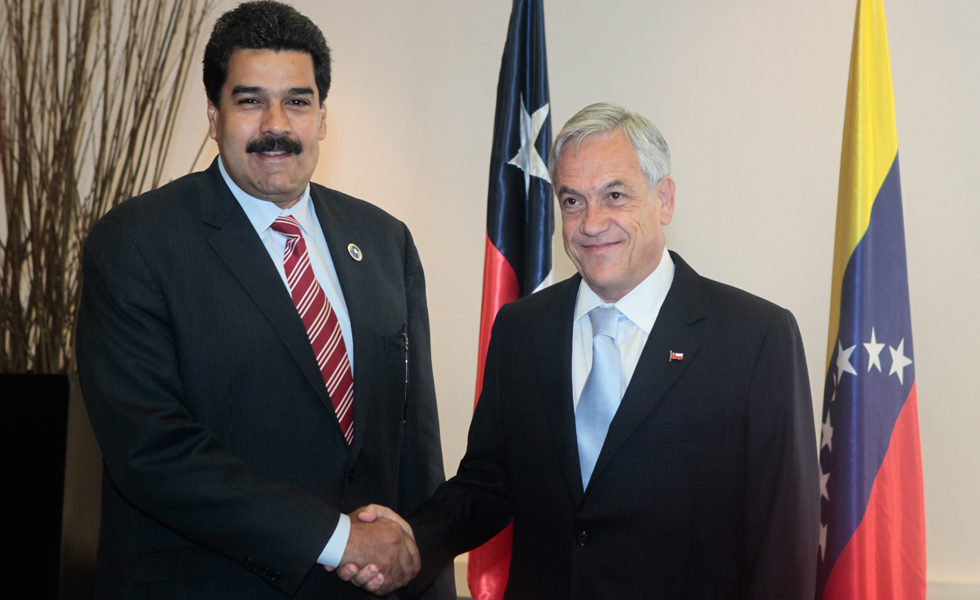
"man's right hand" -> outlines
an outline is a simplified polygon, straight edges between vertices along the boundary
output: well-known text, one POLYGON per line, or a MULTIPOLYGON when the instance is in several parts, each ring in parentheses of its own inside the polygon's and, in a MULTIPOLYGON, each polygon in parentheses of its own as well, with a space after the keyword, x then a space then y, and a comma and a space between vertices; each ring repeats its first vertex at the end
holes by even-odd
POLYGON ((419 555, 411 529, 396 513, 385 507, 370 505, 351 514, 351 528, 346 547, 337 572, 340 578, 379 595, 384 595, 407 584, 419 572, 421 565, 419 555), (362 518, 359 513, 365 513, 362 518))

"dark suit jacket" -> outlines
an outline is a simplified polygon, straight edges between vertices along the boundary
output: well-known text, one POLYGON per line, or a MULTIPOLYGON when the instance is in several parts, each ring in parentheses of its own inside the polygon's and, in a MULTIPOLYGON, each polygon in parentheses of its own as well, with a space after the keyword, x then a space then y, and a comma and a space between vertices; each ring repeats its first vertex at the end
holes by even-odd
POLYGON ((405 225, 370 204, 314 184, 310 194, 331 253, 350 316, 354 342, 355 436, 351 448, 344 440, 301 319, 262 242, 213 163, 207 171, 190 175, 114 207, 90 232, 83 251, 84 284, 78 322, 77 354, 81 387, 104 458, 103 510, 96 592, 98 598, 362 598, 368 596, 314 564, 343 513, 374 501, 403 512, 416 508, 444 479, 430 352, 423 272, 411 236, 405 225), (356 243, 364 253, 360 263, 350 257, 347 244, 356 243))
POLYGON ((471 425, 467 451, 457 474, 411 517, 423 559, 423 582, 429 571, 486 540, 513 518, 513 552, 506 598, 641 598, 810 600, 813 596, 819 519, 817 460, 809 385, 802 344, 794 318, 788 311, 741 291, 700 277, 678 255, 671 253, 676 266, 673 282, 606 438, 588 489, 582 490, 571 388, 572 317, 580 280, 578 276, 504 307, 496 319, 488 352, 483 390, 471 425), (670 351, 683 353, 683 360, 669 360, 670 351))

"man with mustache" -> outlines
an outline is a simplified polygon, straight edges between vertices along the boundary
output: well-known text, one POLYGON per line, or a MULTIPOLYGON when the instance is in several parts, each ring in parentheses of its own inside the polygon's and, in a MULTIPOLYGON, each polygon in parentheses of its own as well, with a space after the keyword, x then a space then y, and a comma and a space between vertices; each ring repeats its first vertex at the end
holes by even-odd
MULTIPOLYGON (((423 271, 411 236, 404 224, 370 204, 310 182, 325 134, 326 98, 330 83, 330 54, 321 32, 311 21, 283 3, 247 2, 218 19, 204 54, 210 133, 221 153, 210 167, 118 205, 95 226, 86 240, 77 350, 80 383, 104 458, 103 511, 96 598, 358 598, 367 594, 330 573, 339 563, 375 564, 370 573, 382 591, 404 583, 418 571, 418 554, 406 524, 385 519, 368 523, 349 516, 370 502, 407 512, 419 506, 444 479, 433 381, 423 271)), ((430 590, 430 598, 455 598, 452 580, 444 577, 430 590)))

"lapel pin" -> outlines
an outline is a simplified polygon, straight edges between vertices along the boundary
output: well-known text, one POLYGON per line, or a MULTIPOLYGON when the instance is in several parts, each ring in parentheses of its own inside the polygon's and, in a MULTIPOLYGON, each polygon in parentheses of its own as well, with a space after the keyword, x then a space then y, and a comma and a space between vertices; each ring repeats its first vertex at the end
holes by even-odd
POLYGON ((669 361, 673 361, 675 360, 679 361, 684 359, 684 354, 680 352, 676 352, 670 349, 669 354, 669 361))
POLYGON ((361 261, 363 257, 362 253, 359 247, 356 244, 350 243, 347 248, 350 255, 355 261, 361 261))

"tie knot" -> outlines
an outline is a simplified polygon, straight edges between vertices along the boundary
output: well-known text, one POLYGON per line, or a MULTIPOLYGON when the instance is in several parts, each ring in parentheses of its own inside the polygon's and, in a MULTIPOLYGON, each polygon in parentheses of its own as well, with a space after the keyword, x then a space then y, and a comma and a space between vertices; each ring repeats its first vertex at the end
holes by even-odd
POLYGON ((298 222, 294 216, 289 215, 277 217, 271 226, 273 230, 292 238, 296 238, 301 236, 300 228, 298 222))
POLYGON ((600 335, 607 335, 615 340, 617 336, 619 311, 613 307, 595 307, 589 314, 593 332, 593 336, 600 335))

